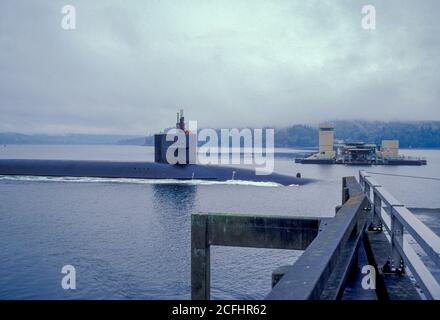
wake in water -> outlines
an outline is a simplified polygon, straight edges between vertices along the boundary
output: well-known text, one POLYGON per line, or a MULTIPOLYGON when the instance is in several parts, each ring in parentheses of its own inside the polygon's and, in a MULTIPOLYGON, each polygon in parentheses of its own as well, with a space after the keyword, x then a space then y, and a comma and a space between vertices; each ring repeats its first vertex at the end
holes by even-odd
MULTIPOLYGON (((280 187, 283 185, 273 182, 260 182, 241 180, 214 181, 210 180, 201 180, 197 179, 189 180, 167 179, 141 179, 119 178, 106 178, 84 177, 60 177, 38 176, 0 176, 0 181, 12 181, 35 182, 54 182, 77 183, 110 183, 133 184, 167 184, 174 185, 172 184, 187 185, 235 185, 246 186, 269 187, 280 187)), ((290 186, 296 186, 295 184, 290 186)))

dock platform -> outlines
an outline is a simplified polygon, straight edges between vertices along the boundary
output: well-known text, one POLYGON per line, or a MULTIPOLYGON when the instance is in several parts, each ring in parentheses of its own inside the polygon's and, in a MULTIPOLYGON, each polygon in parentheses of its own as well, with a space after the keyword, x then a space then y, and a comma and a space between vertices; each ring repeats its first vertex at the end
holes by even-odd
POLYGON ((210 246, 215 245, 305 250, 299 259, 292 265, 284 266, 273 271, 272 276, 273 288, 266 298, 271 300, 397 300, 440 299, 439 271, 440 267, 440 237, 428 227, 378 183, 361 170, 357 181, 355 177, 344 177, 342 181, 342 204, 335 209, 335 218, 270 216, 202 213, 192 215, 191 230, 191 298, 197 300, 210 299, 210 246))
POLYGON ((366 161, 345 161, 341 160, 324 158, 309 157, 307 158, 296 158, 294 163, 307 164, 332 164, 355 165, 380 165, 403 166, 418 166, 427 165, 427 159, 413 159, 409 158, 395 159, 382 159, 366 161))

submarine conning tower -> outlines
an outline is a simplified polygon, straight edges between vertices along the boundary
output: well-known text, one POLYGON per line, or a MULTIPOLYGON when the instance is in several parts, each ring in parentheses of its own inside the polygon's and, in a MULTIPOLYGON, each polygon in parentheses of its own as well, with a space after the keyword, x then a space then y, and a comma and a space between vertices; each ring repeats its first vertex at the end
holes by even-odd
POLYGON ((173 146, 175 157, 184 160, 178 160, 177 165, 195 164, 197 159, 196 142, 195 135, 186 129, 183 108, 177 114, 176 124, 175 129, 171 129, 164 133, 154 134, 155 162, 159 163, 174 164, 169 162, 167 158, 168 149, 173 146), (177 134, 183 132, 185 136, 185 140, 183 146, 175 147, 174 145, 178 138, 177 134), (184 156, 178 157, 183 154, 184 156))
POLYGON ((184 116, 184 110, 182 109, 180 109, 180 115, 178 111, 177 114, 177 116, 176 129, 180 129, 181 130, 186 131, 185 127, 184 116))

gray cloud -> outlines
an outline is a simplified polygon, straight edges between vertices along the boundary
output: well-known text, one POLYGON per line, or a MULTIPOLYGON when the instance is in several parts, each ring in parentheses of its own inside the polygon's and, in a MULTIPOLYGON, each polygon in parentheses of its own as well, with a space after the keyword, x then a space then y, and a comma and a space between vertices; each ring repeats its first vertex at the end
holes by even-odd
POLYGON ((190 119, 199 120, 199 125, 215 127, 285 125, 302 122, 313 123, 329 119, 440 120, 439 98, 440 68, 440 22, 436 17, 440 3, 434 0, 417 2, 408 0, 370 1, 336 0, 328 1, 252 1, 213 0, 185 1, 49 0, 45 1, 5 0, 0 3, 0 131, 61 133, 70 132, 143 134, 172 125, 176 109, 184 106, 190 119), (377 10, 377 30, 367 32, 361 28, 361 6, 368 3, 375 5, 377 10), (77 11, 77 30, 65 32, 61 27, 61 7, 66 4, 74 4, 77 11))

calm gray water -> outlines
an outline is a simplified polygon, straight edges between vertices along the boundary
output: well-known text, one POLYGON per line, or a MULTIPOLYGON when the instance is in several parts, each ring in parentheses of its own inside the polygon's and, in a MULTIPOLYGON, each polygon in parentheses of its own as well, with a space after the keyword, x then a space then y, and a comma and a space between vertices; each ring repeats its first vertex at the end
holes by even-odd
MULTIPOLYGON (((259 185, 206 183, 176 184, 151 181, 132 182, 121 180, 20 178, 0 177, 0 299, 188 299, 190 295, 190 215, 194 212, 236 212, 254 214, 281 214, 295 216, 333 216, 335 207, 341 200, 341 177, 356 174, 361 167, 309 165, 295 164, 288 153, 276 158, 275 171, 290 174, 302 173, 303 177, 318 178, 319 182, 300 187, 278 187, 259 185), (61 288, 61 267, 67 264, 75 265, 77 273, 77 289, 66 291, 61 288)), ((270 291, 271 271, 279 266, 293 263, 301 253, 296 251, 215 247, 212 251, 212 296, 217 299, 261 299, 270 291)), ((128 146, 0 146, 0 158, 108 160, 153 160, 152 148, 128 146)), ((421 180, 377 175, 378 180, 397 198, 410 207, 440 208, 439 181, 421 180)), ((402 150, 404 154, 428 157, 428 167, 367 167, 368 171, 434 177, 440 177, 440 150, 402 150)))

